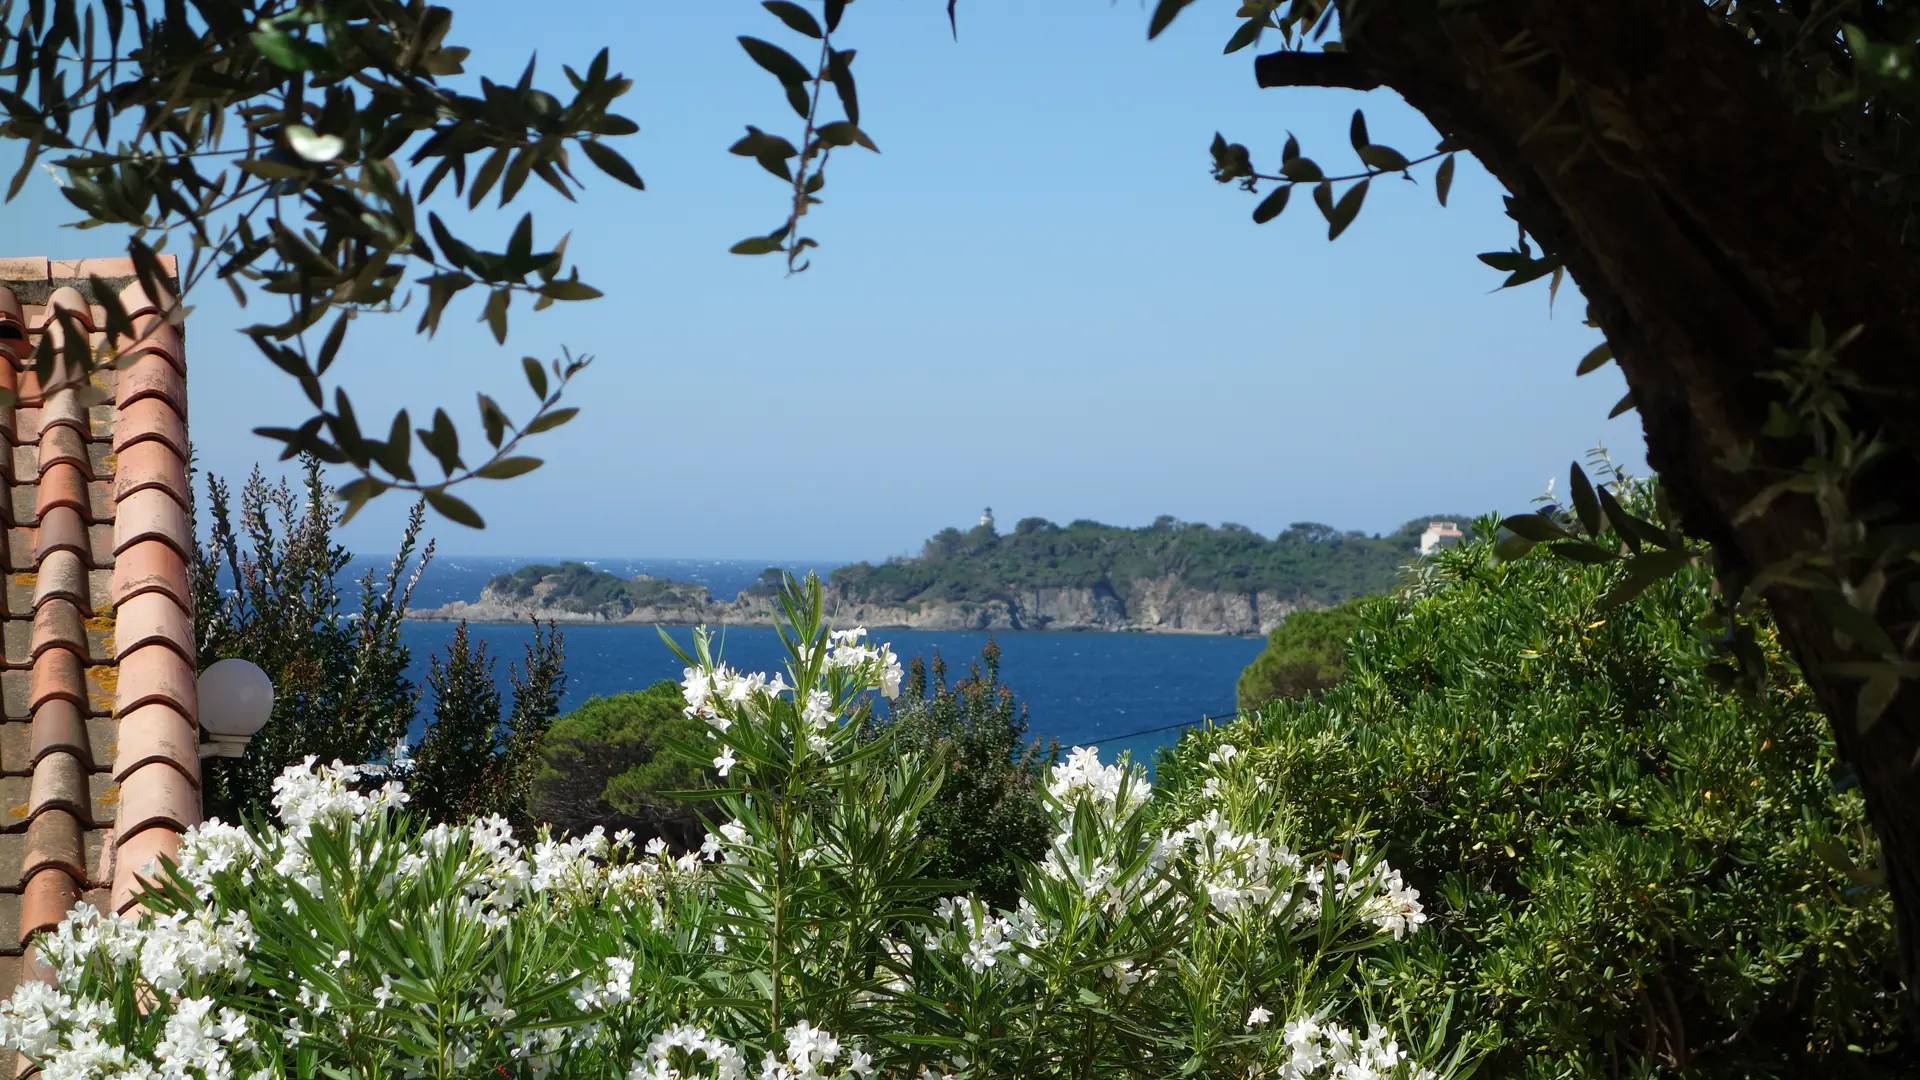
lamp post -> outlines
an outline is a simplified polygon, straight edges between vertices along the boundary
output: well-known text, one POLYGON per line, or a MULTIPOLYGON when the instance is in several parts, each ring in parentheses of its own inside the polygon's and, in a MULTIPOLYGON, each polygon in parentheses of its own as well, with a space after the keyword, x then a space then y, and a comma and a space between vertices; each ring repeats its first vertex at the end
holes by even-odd
POLYGON ((200 725, 208 740, 200 744, 200 756, 239 757, 243 755, 248 740, 264 726, 273 711, 274 691, 271 679, 260 667, 245 659, 229 658, 215 662, 199 675, 197 682, 200 725))

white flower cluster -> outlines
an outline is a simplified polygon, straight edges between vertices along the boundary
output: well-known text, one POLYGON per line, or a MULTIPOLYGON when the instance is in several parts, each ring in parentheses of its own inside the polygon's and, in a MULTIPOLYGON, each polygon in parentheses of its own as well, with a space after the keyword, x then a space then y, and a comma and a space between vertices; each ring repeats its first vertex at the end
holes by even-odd
POLYGON ((10 999, 0 1003, 0 1045, 15 1049, 41 1066, 41 1074, 52 1080, 188 1080, 224 1080, 232 1074, 226 1054, 234 1046, 252 1046, 245 1016, 231 1009, 216 1010, 213 997, 178 997, 191 980, 217 979, 243 985, 250 980, 245 956, 259 939, 245 911, 217 917, 210 911, 149 917, 144 925, 115 917, 102 917, 97 909, 82 902, 57 927, 37 939, 39 954, 63 989, 35 979, 23 979, 10 999), (95 959, 116 966, 135 966, 148 992, 176 998, 151 1062, 139 1061, 106 1037, 113 1032, 114 1012, 109 1004, 72 991, 82 985, 85 966, 95 959))
POLYGON ((859 1051, 847 1052, 834 1035, 802 1020, 786 1030, 784 1055, 769 1051, 763 1060, 759 1080, 831 1080, 850 1074, 863 1080, 874 1071, 870 1055, 859 1051), (844 1066, 834 1067, 845 1052, 849 1060, 844 1066))
POLYGON ((1017 911, 997 915, 990 912, 982 901, 970 896, 943 898, 936 907, 935 915, 942 925, 924 931, 923 940, 927 949, 945 952, 959 957, 968 968, 977 974, 995 970, 1019 972, 1031 963, 1031 951, 1044 945, 1047 938, 1045 923, 1029 902, 1023 898, 1017 911))
POLYGON ((832 667, 863 673, 867 676, 869 685, 878 690, 890 701, 898 696, 903 676, 903 670, 898 658, 886 643, 876 646, 860 644, 869 632, 863 627, 830 632, 827 664, 832 667))
POLYGON ((738 706, 749 703, 757 695, 776 695, 789 689, 778 673, 770 677, 763 673, 739 673, 723 663, 711 669, 688 667, 683 670, 682 692, 686 705, 684 712, 690 718, 702 719, 718 731, 725 732, 731 728, 733 721, 724 716, 719 706, 724 703, 738 706))
POLYGON ((1110 816, 1120 816, 1132 811, 1147 798, 1151 787, 1138 778, 1128 784, 1128 769, 1121 764, 1105 765, 1100 762, 1098 747, 1072 747, 1066 761, 1054 766, 1048 787, 1049 793, 1058 804, 1070 810, 1082 799, 1089 800, 1100 813, 1110 816))
MULTIPOLYGON (((1301 860, 1286 847, 1264 836, 1233 830, 1216 808, 1179 830, 1167 834, 1162 843, 1163 857, 1186 859, 1196 868, 1210 907, 1227 918, 1265 910, 1276 894, 1275 877, 1291 880, 1300 876, 1301 860)), ((1295 921, 1309 921, 1317 916, 1317 903, 1295 908, 1295 921)), ((1283 904, 1292 898, 1290 891, 1281 897, 1283 904)))
MULTIPOLYGON (((781 674, 742 673, 720 663, 710 667, 691 666, 684 668, 681 684, 685 716, 703 720, 710 726, 709 738, 729 732, 745 710, 764 709, 769 700, 783 694, 795 694, 805 743, 815 755, 830 755, 833 744, 830 735, 838 718, 831 693, 816 686, 800 697, 781 674)), ((872 646, 860 643, 867 633, 864 627, 830 632, 824 658, 828 668, 846 671, 858 680, 857 688, 878 690, 889 699, 897 697, 904 674, 899 660, 887 645, 872 646)), ((733 746, 723 745, 712 761, 718 775, 725 778, 739 762, 733 746)), ((800 657, 803 664, 811 659, 810 647, 801 646, 800 657)))
MULTIPOLYGON (((1344 1026, 1307 1016, 1288 1023, 1279 1034, 1282 1055, 1278 1070, 1266 1074, 1284 1080, 1437 1080, 1436 1072, 1409 1064, 1407 1053, 1376 1023, 1363 1038, 1344 1026)), ((1271 1013, 1258 1007, 1249 1019, 1250 1026, 1264 1022, 1271 1013)))
POLYGON ((651 1038, 643 1057, 630 1069, 629 1080, 737 1080, 745 1077, 746 1061, 734 1048, 710 1035, 704 1028, 688 1025, 675 1025, 651 1038))

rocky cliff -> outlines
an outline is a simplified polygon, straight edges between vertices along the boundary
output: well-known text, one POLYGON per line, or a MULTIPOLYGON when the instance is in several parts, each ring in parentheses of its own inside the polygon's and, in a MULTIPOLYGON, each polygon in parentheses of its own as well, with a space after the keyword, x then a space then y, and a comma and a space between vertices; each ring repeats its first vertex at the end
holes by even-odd
MULTIPOLYGON (((837 585, 827 586, 826 605, 837 625, 936 630, 1069 630, 1264 635, 1295 610, 1323 606, 1308 598, 1265 592, 1226 592, 1185 587, 1175 575, 1131 581, 1122 595, 1107 587, 1043 587, 1013 590, 1008 597, 983 601, 921 601, 902 604, 877 603, 853 596, 837 585)), ((752 589, 729 601, 718 600, 701 586, 653 581, 637 595, 590 602, 562 591, 545 579, 528 591, 498 582, 488 585, 477 600, 410 612, 411 618, 436 621, 521 622, 533 617, 563 623, 766 626, 773 622, 773 597, 752 589)))

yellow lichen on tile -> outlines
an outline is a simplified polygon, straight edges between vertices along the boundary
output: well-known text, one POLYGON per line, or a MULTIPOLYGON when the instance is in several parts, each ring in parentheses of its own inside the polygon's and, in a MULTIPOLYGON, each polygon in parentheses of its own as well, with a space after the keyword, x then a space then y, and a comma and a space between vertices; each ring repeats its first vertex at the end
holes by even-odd
POLYGON ((16 586, 27 587, 34 587, 37 583, 37 573, 19 573, 14 576, 13 582, 16 586))
POLYGON ((95 801, 102 805, 116 805, 119 801, 121 786, 117 783, 105 787, 99 795, 95 797, 95 801))
POLYGON ((13 818, 24 819, 30 811, 29 805, 24 803, 11 808, 10 813, 13 818))
POLYGON ((90 708, 97 713, 111 715, 117 702, 117 686, 118 670, 116 666, 108 664, 90 666, 87 671, 87 678, 90 708))

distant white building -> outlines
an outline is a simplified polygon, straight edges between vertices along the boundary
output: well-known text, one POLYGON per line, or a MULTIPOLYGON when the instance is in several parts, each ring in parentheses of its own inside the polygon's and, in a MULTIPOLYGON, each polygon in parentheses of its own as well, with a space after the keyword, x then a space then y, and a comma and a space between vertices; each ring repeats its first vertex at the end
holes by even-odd
POLYGON ((1464 535, 1455 522, 1447 521, 1430 521, 1425 531, 1421 534, 1419 546, 1420 554, 1424 556, 1430 555, 1437 549, 1460 542, 1464 535))
POLYGON ((995 521, 990 506, 984 509, 979 521, 979 525, 992 530, 995 526, 995 521))

